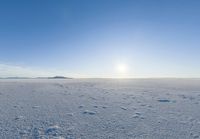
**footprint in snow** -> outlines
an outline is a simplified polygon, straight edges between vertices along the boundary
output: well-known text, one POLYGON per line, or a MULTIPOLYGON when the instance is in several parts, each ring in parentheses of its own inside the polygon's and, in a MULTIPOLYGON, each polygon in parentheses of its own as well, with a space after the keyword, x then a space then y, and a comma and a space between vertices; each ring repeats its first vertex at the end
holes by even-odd
POLYGON ((143 115, 139 112, 136 112, 133 116, 133 118, 139 118, 143 119, 145 118, 141 116, 143 115))
POLYGON ((104 92, 104 94, 109 94, 109 92, 104 92))
POLYGON ((26 130, 21 130, 23 131, 19 131, 20 136, 23 138, 28 138, 29 132, 26 130))
POLYGON ((34 128, 32 132, 33 132, 33 138, 38 139, 39 139, 44 136, 44 134, 42 130, 43 129, 38 128, 34 128))
POLYGON ((65 138, 61 136, 62 134, 61 127, 57 125, 55 125, 48 127, 45 131, 45 135, 49 137, 47 138, 55 138, 59 139, 63 139, 65 138))
POLYGON ((92 100, 97 100, 97 99, 93 97, 88 97, 92 100))
POLYGON ((177 95, 183 99, 184 99, 188 98, 184 95, 177 95))
POLYGON ((146 106, 146 104, 142 104, 139 106, 144 106, 142 107, 146 106))
POLYGON ((97 113, 92 111, 86 110, 83 112, 83 114, 94 115, 97 113))
POLYGON ((127 108, 125 107, 119 107, 123 110, 127 110, 127 108))
POLYGON ((54 85, 59 87, 63 88, 65 87, 61 84, 54 84, 54 85))
POLYGON ((34 106, 31 108, 35 109, 40 108, 40 106, 34 106))
POLYGON ((74 116, 74 114, 72 113, 67 113, 68 116, 74 116))
POLYGON ((58 132, 60 128, 58 125, 54 125, 49 127, 48 127, 45 132, 46 134, 50 134, 54 132, 58 132))
POLYGON ((192 133, 189 135, 193 136, 194 139, 199 139, 200 137, 198 134, 194 134, 192 133))
POLYGON ((187 97, 191 100, 192 100, 196 99, 192 96, 187 97))
POLYGON ((194 135, 193 138, 196 139, 200 138, 199 135, 194 135))
POLYGON ((81 105, 77 108, 81 108, 80 109, 84 107, 85 106, 81 105))
POLYGON ((106 106, 102 106, 103 109, 106 109, 108 107, 106 106))
POLYGON ((135 114, 140 116, 142 114, 140 112, 136 112, 135 114))
POLYGON ((153 106, 151 105, 147 105, 148 108, 153 108, 153 106))
POLYGON ((129 99, 126 97, 121 98, 124 100, 125 100, 129 99))
POLYGON ((166 99, 159 99, 156 101, 161 102, 170 102, 170 100, 166 99))
POLYGON ((16 116, 14 120, 20 120, 25 118, 22 116, 17 116, 17 118, 16 116))
POLYGON ((139 115, 135 115, 137 114, 133 115, 133 118, 139 118, 139 115))
POLYGON ((84 97, 84 95, 79 95, 79 97, 84 97))

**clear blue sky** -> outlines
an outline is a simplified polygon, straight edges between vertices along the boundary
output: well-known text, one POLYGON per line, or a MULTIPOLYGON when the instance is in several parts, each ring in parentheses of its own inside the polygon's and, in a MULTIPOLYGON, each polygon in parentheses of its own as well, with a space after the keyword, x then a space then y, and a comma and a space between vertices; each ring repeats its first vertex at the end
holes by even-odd
POLYGON ((61 74, 66 76, 85 77, 120 77, 123 71, 123 77, 200 77, 200 8, 200 0, 0 0, 0 76, 47 76, 61 74), (127 69, 122 71, 115 65, 123 65, 127 69))

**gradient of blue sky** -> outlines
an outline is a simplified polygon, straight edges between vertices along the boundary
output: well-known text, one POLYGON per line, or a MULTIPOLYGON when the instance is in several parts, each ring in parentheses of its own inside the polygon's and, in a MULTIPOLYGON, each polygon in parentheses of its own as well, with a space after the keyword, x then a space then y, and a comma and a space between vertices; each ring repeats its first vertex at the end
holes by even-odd
POLYGON ((127 65, 128 68, 127 77, 200 77, 200 66, 199 62, 200 56, 200 7, 200 0, 102 0, 0 0, 0 76, 22 76, 40 76, 48 70, 48 75, 61 74, 68 76, 85 77, 117 77, 117 73, 115 73, 115 65, 122 63, 127 65), (19 66, 21 70, 15 70, 19 66))

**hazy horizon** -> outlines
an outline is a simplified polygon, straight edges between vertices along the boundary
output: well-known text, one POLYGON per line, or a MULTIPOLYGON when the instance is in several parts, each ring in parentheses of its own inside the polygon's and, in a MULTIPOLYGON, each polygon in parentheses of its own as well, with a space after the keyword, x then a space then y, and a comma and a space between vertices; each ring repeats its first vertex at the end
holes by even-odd
POLYGON ((66 1, 46 0, 19 0, 17 1, 11 0, 0 2, 0 15, 1 19, 0 26, 0 77, 41 77, 62 76, 78 78, 200 78, 200 66, 199 62, 200 56, 199 38, 200 34, 199 18, 200 10, 200 1, 196 0, 191 1, 187 0, 159 0, 145 1, 135 0, 136 1, 128 0, 70 0, 66 1))

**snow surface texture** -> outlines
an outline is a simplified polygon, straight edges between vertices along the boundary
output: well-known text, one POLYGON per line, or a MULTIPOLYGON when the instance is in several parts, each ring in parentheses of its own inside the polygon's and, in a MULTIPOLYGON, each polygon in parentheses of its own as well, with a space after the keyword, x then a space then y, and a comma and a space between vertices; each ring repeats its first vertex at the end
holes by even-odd
POLYGON ((128 80, 106 79, 83 79, 61 80, 49 80, 30 79, 26 80, 0 80, 0 139, 87 139, 195 139, 200 138, 200 80, 196 79, 140 79, 128 80))

